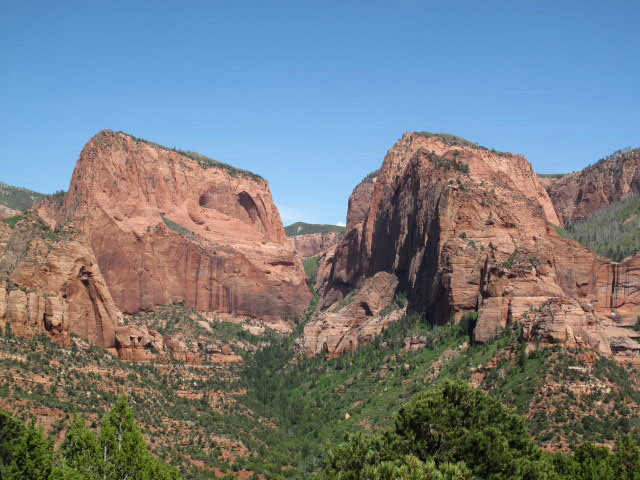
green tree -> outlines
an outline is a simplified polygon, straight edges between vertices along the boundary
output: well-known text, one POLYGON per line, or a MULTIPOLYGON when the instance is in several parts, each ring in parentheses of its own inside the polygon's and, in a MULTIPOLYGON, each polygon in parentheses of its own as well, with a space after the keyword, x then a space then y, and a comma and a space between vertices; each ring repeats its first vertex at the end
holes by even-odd
POLYGON ((101 477, 105 480, 121 480, 125 479, 140 480, 146 480, 150 478, 150 465, 154 460, 147 451, 144 439, 140 431, 136 425, 134 415, 127 402, 125 395, 121 394, 101 424, 98 441, 102 473, 101 477))
POLYGON ((12 464, 17 447, 25 432, 24 424, 15 419, 6 411, 0 409, 0 478, 6 478, 9 474, 9 468, 12 464))
POLYGON ((395 420, 393 428, 374 435, 358 434, 349 436, 346 442, 328 451, 323 472, 324 478, 346 480, 371 479, 412 479, 413 471, 417 469, 424 475, 420 478, 436 478, 529 479, 558 479, 549 460, 533 442, 524 425, 523 419, 480 390, 475 389, 462 382, 446 382, 441 386, 419 395, 416 400, 402 407, 395 420))
POLYGON ((36 425, 35 418, 33 418, 27 427, 24 433, 17 444, 14 451, 12 464, 9 470, 8 478, 11 480, 48 480, 52 470, 53 443, 45 438, 42 428, 36 425))
POLYGON ((614 453, 615 459, 616 478, 623 480, 640 480, 640 450, 634 440, 629 436, 623 436, 618 439, 614 453))
POLYGON ((65 475, 73 477, 69 469, 79 473, 87 480, 98 479, 101 469, 99 451, 95 433, 89 429, 85 427, 85 421, 80 417, 74 417, 68 429, 64 440, 60 448, 60 454, 62 458, 62 469, 65 475))
POLYGON ((472 469, 473 473, 482 478, 535 478, 544 466, 542 453, 532 440, 520 416, 504 407, 496 400, 462 382, 445 382, 442 386, 422 394, 413 402, 401 408, 395 422, 395 432, 398 438, 398 448, 405 453, 415 455, 423 461, 433 459, 436 464, 463 462, 472 469))

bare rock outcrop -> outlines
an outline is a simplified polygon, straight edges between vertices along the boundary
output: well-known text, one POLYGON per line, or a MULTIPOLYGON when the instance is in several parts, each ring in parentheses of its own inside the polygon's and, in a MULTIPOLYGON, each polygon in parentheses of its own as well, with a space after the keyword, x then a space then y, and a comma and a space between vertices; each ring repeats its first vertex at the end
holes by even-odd
POLYGON ((138 363, 161 362, 168 362, 171 358, 180 360, 190 364, 201 364, 204 359, 214 363, 231 363, 241 361, 241 357, 236 356, 229 345, 223 345, 213 342, 205 343, 180 332, 169 335, 163 335, 154 329, 149 329, 145 324, 129 324, 116 327, 116 348, 118 356, 124 360, 138 363))
MULTIPOLYGON (((478 311, 475 341, 486 341, 509 322, 521 320, 526 312, 541 309, 554 314, 535 317, 533 332, 541 332, 553 317, 553 332, 562 324, 571 328, 574 336, 567 336, 566 344, 583 343, 604 352, 628 329, 621 328, 635 323, 639 313, 640 280, 637 276, 638 257, 619 263, 608 261, 575 242, 561 238, 553 227, 560 223, 549 197, 526 159, 519 155, 492 151, 452 136, 408 132, 388 153, 376 179, 364 220, 352 223, 343 242, 336 247, 321 292, 317 321, 309 322, 304 337, 321 339, 322 331, 330 331, 332 318, 328 313, 353 290, 362 287, 379 272, 390 272, 398 278, 398 291, 406 292, 410 308, 424 311, 437 323, 456 321, 466 312, 478 311), (552 305, 578 305, 579 309, 556 308, 552 305)), ((323 342, 305 339, 310 354, 323 351, 323 342)), ((634 345, 633 334, 628 334, 624 343, 634 345)))
POLYGON ((326 233, 319 233, 293 236, 288 238, 289 243, 296 252, 300 258, 305 259, 318 255, 342 241, 344 237, 344 234, 340 232, 328 232, 326 233))
POLYGON ((91 249, 77 239, 72 224, 54 232, 50 231, 34 213, 30 212, 11 231, 5 224, 0 235, 4 240, 0 242, 0 326, 8 324, 13 333, 25 336, 41 333, 48 333, 56 340, 68 345, 71 332, 107 348, 115 346, 115 328, 120 315, 110 295, 91 249))
POLYGON ((177 302, 198 310, 222 312, 259 318, 274 324, 283 324, 285 318, 303 313, 310 300, 301 263, 285 237, 279 214, 272 200, 268 184, 262 178, 189 152, 178 152, 120 133, 104 130, 86 144, 79 157, 68 192, 60 209, 51 208, 51 204, 42 204, 39 210, 42 217, 58 226, 72 221, 94 252, 101 272, 117 307, 125 313, 134 313, 177 302))
POLYGON ((373 194, 375 184, 378 172, 372 172, 358 185, 354 189, 348 200, 348 209, 346 227, 347 232, 353 229, 354 227, 365 219, 367 215, 372 194, 373 194))
POLYGON ((632 194, 640 194, 640 149, 635 149, 611 157, 588 167, 579 172, 566 175, 558 179, 548 180, 545 186, 554 205, 559 218, 564 223, 579 220, 592 214, 604 207, 625 197, 632 194))
POLYGON ((394 275, 384 272, 379 272, 373 277, 366 279, 361 289, 352 292, 349 296, 313 318, 311 322, 305 326, 303 334, 298 340, 298 348, 306 354, 311 355, 322 353, 329 358, 352 352, 357 348, 371 342, 389 323, 397 320, 404 312, 404 308, 389 309, 384 307, 389 306, 393 300, 398 282, 394 275))
POLYGON ((12 217, 19 214, 21 212, 18 212, 18 211, 5 206, 6 205, 0 205, 0 219, 4 219, 7 218, 12 217))

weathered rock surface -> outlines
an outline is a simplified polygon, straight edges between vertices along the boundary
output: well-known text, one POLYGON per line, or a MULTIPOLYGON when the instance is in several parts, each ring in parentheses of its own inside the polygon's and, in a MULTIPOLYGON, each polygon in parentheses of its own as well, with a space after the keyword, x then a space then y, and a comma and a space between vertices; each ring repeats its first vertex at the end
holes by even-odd
POLYGON ((171 358, 180 360, 190 364, 200 364, 206 359, 213 363, 229 363, 241 361, 241 357, 236 356, 229 345, 222 345, 212 342, 206 343, 195 338, 190 338, 182 332, 164 336, 154 329, 149 329, 145 324, 129 324, 117 327, 115 336, 117 353, 124 360, 141 363, 156 362, 167 362, 171 358), (220 357, 226 357, 220 362, 220 357))
POLYGON ((0 219, 2 219, 12 217, 20 213, 16 210, 10 208, 3 205, 0 205, 0 219))
POLYGON ((91 249, 77 239, 72 224, 56 232, 47 231, 34 213, 30 213, 12 231, 5 226, 0 229, 0 317, 2 326, 8 323, 15 334, 28 336, 39 333, 48 333, 55 339, 69 345, 69 333, 74 333, 104 347, 115 347, 115 328, 120 315, 112 300, 91 249))
POLYGON ((274 324, 304 311, 310 300, 301 263, 288 243, 267 182, 259 177, 227 166, 213 165, 199 157, 189 156, 112 131, 102 131, 87 143, 80 155, 63 206, 58 210, 44 203, 39 210, 42 217, 58 225, 71 221, 84 236, 95 253, 99 267, 117 307, 125 313, 134 313, 177 302, 198 310, 217 311, 263 319, 274 324))
POLYGON ((329 358, 352 352, 358 347, 371 342, 379 332, 383 330, 390 323, 401 317, 404 312, 403 307, 388 311, 384 310, 393 300, 398 282, 394 275, 384 272, 380 272, 372 277, 367 279, 360 290, 352 292, 350 297, 319 314, 305 327, 303 335, 298 340, 298 348, 310 356, 321 352, 329 358))
POLYGON ((366 218, 377 177, 373 176, 364 180, 358 185, 354 189, 348 200, 348 209, 346 227, 347 232, 351 230, 366 218))
POLYGON ((344 234, 337 232, 329 232, 323 233, 300 235, 288 238, 289 242, 300 258, 309 258, 318 255, 342 241, 344 237, 344 234))
MULTIPOLYGON (((552 317, 553 333, 562 325, 573 329, 565 343, 589 345, 605 353, 628 330, 619 327, 635 324, 639 310, 640 280, 637 275, 638 257, 619 264, 608 261, 576 243, 560 237, 553 226, 559 224, 553 205, 527 160, 521 156, 490 151, 470 144, 453 143, 437 136, 407 133, 389 152, 377 177, 369 203, 363 222, 352 221, 344 241, 336 247, 321 291, 320 312, 305 330, 306 352, 320 353, 334 317, 328 315, 349 291, 361 287, 378 272, 391 272, 399 279, 398 290, 407 293, 410 308, 426 311, 435 322, 444 323, 459 319, 465 312, 478 311, 475 341, 485 341, 510 321, 520 321, 527 312, 541 309, 553 314, 534 316, 530 339, 544 330, 552 317), (551 307, 555 305, 578 305, 579 309, 551 307)), ((630 348, 636 348, 632 333, 623 342, 630 348)), ((552 334, 541 334, 544 338, 560 338, 552 334)), ((341 319, 334 319, 338 326, 344 325, 341 319)))
POLYGON ((640 194, 640 149, 635 149, 588 167, 579 172, 566 175, 558 179, 548 180, 546 186, 549 195, 554 205, 559 218, 564 223, 574 221, 589 216, 602 208, 631 194, 640 194))

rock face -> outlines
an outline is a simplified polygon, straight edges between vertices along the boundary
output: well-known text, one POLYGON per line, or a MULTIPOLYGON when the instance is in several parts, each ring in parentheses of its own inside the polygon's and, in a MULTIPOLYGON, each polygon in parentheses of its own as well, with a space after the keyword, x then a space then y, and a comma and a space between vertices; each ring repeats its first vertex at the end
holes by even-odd
POLYGON ((8 218, 16 215, 20 213, 19 212, 3 205, 0 205, 0 219, 8 218))
MULTIPOLYGON (((640 280, 637 276, 637 257, 619 264, 608 261, 576 243, 559 237, 554 227, 559 221, 549 197, 523 156, 490 151, 453 136, 407 133, 387 154, 371 194, 366 216, 362 222, 352 222, 343 242, 337 246, 321 294, 319 309, 331 312, 351 290, 362 287, 379 272, 390 272, 398 278, 398 291, 406 292, 410 308, 425 311, 433 321, 441 324, 457 320, 466 312, 478 311, 475 341, 485 341, 509 322, 522 320, 526 313, 540 310, 549 314, 533 316, 528 338, 557 339, 557 335, 544 333, 543 325, 553 325, 548 331, 556 332, 561 324, 572 329, 573 339, 606 352, 624 335, 627 346, 640 347, 621 326, 635 324, 639 312, 640 280), (568 309, 557 305, 573 305, 568 309)), ((332 317, 323 311, 304 329, 308 354, 323 351, 321 339, 332 317)))
POLYGON ((339 232, 329 232, 327 233, 320 233, 316 234, 300 235, 288 238, 289 243, 299 256, 304 259, 318 255, 342 241, 345 236, 339 232))
POLYGON ((390 323, 400 318, 404 312, 404 308, 390 309, 385 309, 393 300, 398 279, 393 275, 385 272, 380 272, 370 278, 366 279, 360 290, 352 292, 349 298, 316 316, 313 321, 305 327, 303 336, 298 339, 298 348, 307 354, 312 355, 322 353, 329 358, 352 352, 358 347, 371 342, 379 332, 385 328, 390 323))
POLYGON ((368 177, 355 187, 349 198, 348 204, 347 223, 346 230, 347 232, 351 230, 366 218, 377 177, 376 171, 374 172, 374 176, 370 174, 368 177))
POLYGON ((284 323, 284 318, 303 313, 310 300, 301 263, 288 243, 267 182, 258 176, 210 160, 197 154, 173 151, 120 133, 102 131, 89 141, 80 154, 64 204, 57 210, 43 204, 39 210, 42 217, 57 225, 73 222, 95 253, 98 265, 117 307, 126 314, 149 310, 156 306, 180 302, 196 310, 216 311, 259 318, 271 323, 284 323))
POLYGON ((72 224, 56 232, 49 232, 31 211, 12 231, 5 225, 0 228, 0 323, 3 327, 8 323, 12 332, 19 335, 31 335, 39 333, 48 333, 55 339, 69 345, 69 333, 74 333, 104 347, 115 347, 115 328, 119 318, 119 313, 112 300, 91 249, 77 239, 72 224))
POLYGON ((640 193, 640 148, 617 155, 577 172, 547 182, 546 188, 560 219, 563 223, 574 221, 589 216, 604 207, 628 195, 640 193))

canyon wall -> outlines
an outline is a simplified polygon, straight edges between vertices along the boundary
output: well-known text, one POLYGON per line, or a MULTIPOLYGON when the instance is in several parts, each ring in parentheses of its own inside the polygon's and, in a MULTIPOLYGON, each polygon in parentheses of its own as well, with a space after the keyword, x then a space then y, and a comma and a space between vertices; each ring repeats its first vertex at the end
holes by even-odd
POLYGON ((288 238, 289 243, 301 259, 309 258, 318 255, 342 241, 345 236, 339 232, 328 232, 326 233, 322 233, 299 235, 288 238))
POLYGON ((104 347, 115 347, 115 331, 120 315, 112 299, 90 248, 77 238, 77 234, 71 224, 52 232, 32 211, 12 229, 0 221, 0 326, 18 335, 28 336, 40 333, 48 333, 54 340, 69 345, 69 334, 73 333, 104 347))
POLYGON ((563 328, 565 343, 584 344, 610 354, 614 345, 624 344, 626 350, 637 351, 640 347, 633 339, 638 336, 625 327, 636 322, 638 314, 639 279, 636 272, 637 258, 618 264, 608 261, 576 243, 560 237, 555 228, 560 222, 550 198, 525 158, 519 155, 491 151, 450 135, 408 133, 387 153, 369 198, 365 218, 359 223, 352 221, 343 242, 336 247, 321 292, 319 311, 305 329, 303 343, 308 354, 320 353, 323 347, 318 340, 328 327, 325 311, 332 311, 379 272, 389 272, 397 277, 397 291, 406 294, 409 308, 425 312, 432 321, 441 324, 459 320, 463 314, 478 311, 475 341, 486 341, 509 322, 521 320, 524 314, 535 311, 541 315, 530 317, 536 326, 553 325, 547 329, 530 327, 529 340, 556 342, 560 337, 551 333, 563 328))
POLYGON ((81 152, 63 205, 57 209, 44 202, 38 208, 39 214, 54 226, 73 222, 92 249, 115 304, 123 313, 134 313, 173 303, 183 303, 190 308, 258 318, 283 326, 286 318, 303 313, 310 300, 301 263, 286 239, 278 211, 273 202, 267 181, 258 176, 209 159, 198 154, 175 151, 120 133, 105 130, 93 137, 81 152))
POLYGON ((546 187, 560 220, 564 223, 575 221, 589 216, 606 206, 623 198, 628 195, 640 193, 640 149, 635 149, 601 161, 578 172, 572 173, 557 179, 546 179, 546 187))

